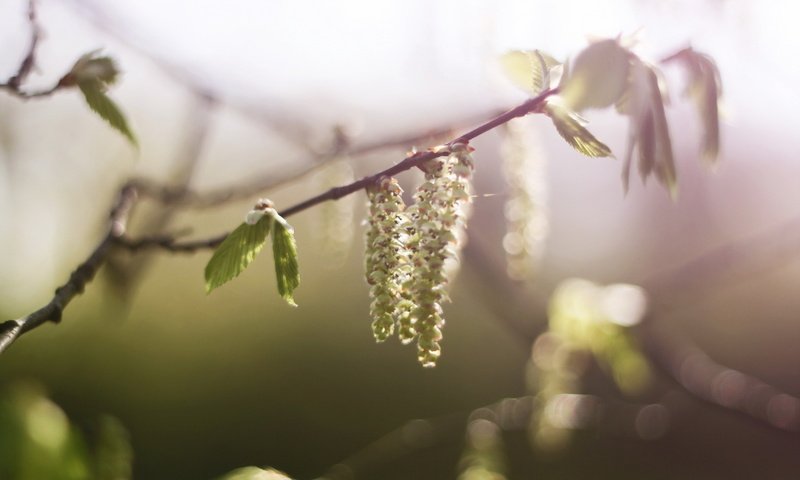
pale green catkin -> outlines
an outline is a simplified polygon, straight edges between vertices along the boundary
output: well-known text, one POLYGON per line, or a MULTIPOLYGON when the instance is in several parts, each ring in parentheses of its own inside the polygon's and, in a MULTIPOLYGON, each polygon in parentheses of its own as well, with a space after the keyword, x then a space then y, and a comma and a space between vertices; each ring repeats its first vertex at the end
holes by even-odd
POLYGON ((404 231, 405 217, 403 213, 405 206, 401 196, 402 190, 394 178, 382 178, 378 184, 368 188, 367 193, 369 201, 369 226, 366 237, 366 250, 365 265, 366 281, 370 285, 372 327, 376 340, 380 342, 384 341, 393 334, 396 328, 396 308, 401 299, 401 287, 404 280, 404 264, 407 263, 404 231))
POLYGON ((422 166, 426 173, 425 180, 415 194, 415 205, 411 215, 414 225, 414 233, 409 243, 411 254, 412 274, 405 284, 416 306, 412 315, 412 322, 417 335, 418 359, 424 367, 433 367, 441 354, 440 342, 445 321, 442 315, 442 303, 448 299, 446 288, 458 259, 459 234, 455 233, 464 229, 466 220, 465 208, 470 202, 470 180, 473 167, 469 146, 460 144, 452 145, 450 156, 434 159, 422 166))

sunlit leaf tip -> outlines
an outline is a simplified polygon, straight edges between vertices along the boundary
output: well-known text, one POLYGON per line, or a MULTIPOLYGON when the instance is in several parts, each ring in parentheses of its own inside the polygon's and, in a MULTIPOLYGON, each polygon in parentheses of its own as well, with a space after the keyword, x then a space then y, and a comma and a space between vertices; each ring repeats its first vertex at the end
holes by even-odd
POLYGON ((297 306, 293 298, 293 293, 300 283, 299 269, 296 244, 294 237, 293 230, 284 219, 276 214, 276 220, 273 227, 272 233, 273 253, 278 291, 282 298, 291 306, 297 306))
POLYGON ((560 64, 555 58, 539 50, 513 50, 503 54, 500 58, 501 65, 509 80, 516 86, 531 95, 536 95, 550 87, 552 82, 550 72, 560 64))
POLYGON ((578 115, 559 104, 554 102, 548 102, 545 108, 545 114, 550 117, 559 134, 576 150, 584 155, 591 157, 613 157, 610 148, 593 136, 587 129, 582 126, 578 115))
POLYGON ((205 269, 206 291, 208 293, 238 276, 249 264, 263 247, 273 222, 273 216, 264 216, 254 225, 243 223, 232 232, 214 252, 205 269))
POLYGON ((125 117, 119 108, 104 91, 104 87, 102 83, 96 80, 87 80, 77 83, 89 107, 112 127, 126 137, 133 146, 138 147, 138 142, 125 117))

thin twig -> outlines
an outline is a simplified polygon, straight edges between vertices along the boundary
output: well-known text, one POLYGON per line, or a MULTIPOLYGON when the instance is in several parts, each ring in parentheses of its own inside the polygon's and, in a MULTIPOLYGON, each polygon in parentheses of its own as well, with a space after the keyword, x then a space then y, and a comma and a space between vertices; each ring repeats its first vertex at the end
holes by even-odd
POLYGON ((107 258, 115 239, 124 235, 130 211, 135 202, 137 197, 135 188, 126 187, 121 190, 110 214, 107 232, 99 244, 92 252, 89 257, 74 270, 66 283, 56 289, 53 298, 44 306, 29 315, 0 323, 0 352, 4 351, 21 335, 49 321, 56 322, 60 321, 63 311, 73 298, 83 292, 84 288, 92 279, 99 268, 103 265, 107 258))
POLYGON ((0 83, 0 89, 5 89, 11 94, 23 99, 27 99, 46 96, 51 94, 63 86, 59 83, 46 90, 35 92, 27 92, 21 89, 22 85, 36 66, 36 52, 41 36, 41 28, 38 22, 36 10, 36 4, 35 0, 29 0, 27 17, 30 28, 30 43, 26 54, 16 72, 6 83, 0 83))
MULTIPOLYGON (((284 218, 291 216, 327 201, 336 200, 361 190, 385 177, 390 177, 411 169, 417 167, 430 160, 448 154, 448 148, 443 149, 420 151, 407 156, 403 161, 381 171, 346 185, 332 188, 320 194, 287 208, 279 213, 284 218)), ((558 92, 557 88, 548 90, 497 116, 464 134, 446 143, 447 148, 456 144, 467 143, 477 137, 515 118, 524 116, 531 113, 540 111, 548 98, 558 92)), ((152 238, 130 239, 121 239, 118 243, 121 247, 137 249, 159 247, 172 252, 193 252, 200 249, 217 247, 230 233, 226 232, 206 239, 181 242, 161 236, 152 238)))
MULTIPOLYGON (((390 177, 402 172, 421 165, 430 160, 448 154, 447 148, 441 151, 423 151, 412 154, 399 163, 375 174, 341 187, 335 187, 321 194, 306 200, 286 209, 279 214, 284 218, 302 211, 329 200, 336 200, 355 192, 363 189, 384 177, 390 177)), ((486 122, 472 130, 449 142, 445 145, 451 147, 456 144, 462 143, 466 144, 475 138, 515 118, 524 116, 530 113, 537 112, 543 107, 547 98, 557 93, 558 89, 547 89, 537 96, 526 101, 520 105, 486 122)))

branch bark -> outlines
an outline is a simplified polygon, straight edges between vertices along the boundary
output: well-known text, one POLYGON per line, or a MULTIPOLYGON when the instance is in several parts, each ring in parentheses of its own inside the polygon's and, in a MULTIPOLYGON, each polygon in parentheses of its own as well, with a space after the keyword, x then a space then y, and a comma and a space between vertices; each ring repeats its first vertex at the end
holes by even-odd
POLYGON ((88 258, 73 271, 66 283, 56 289, 53 297, 47 304, 29 315, 0 323, 0 353, 4 351, 18 338, 25 333, 48 322, 59 322, 63 312, 72 299, 83 292, 86 285, 91 281, 98 270, 105 262, 116 238, 124 235, 128 218, 137 197, 136 190, 130 187, 125 187, 120 192, 110 214, 107 232, 96 248, 91 253, 88 258))

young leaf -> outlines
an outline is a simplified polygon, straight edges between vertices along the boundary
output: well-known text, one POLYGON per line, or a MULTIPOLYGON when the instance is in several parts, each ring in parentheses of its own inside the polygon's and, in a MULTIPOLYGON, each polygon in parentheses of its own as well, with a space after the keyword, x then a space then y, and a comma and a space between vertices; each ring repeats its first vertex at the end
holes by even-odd
POLYGON ((243 223, 230 234, 216 250, 205 268, 206 291, 209 292, 238 276, 249 264, 263 247, 273 222, 273 216, 265 215, 254 225, 243 223))
POLYGON ((538 50, 524 51, 520 50, 508 51, 500 60, 505 72, 514 85, 533 96, 537 95, 550 86, 550 70, 554 67, 561 64, 551 56, 538 50))
POLYGON ((574 149, 583 154, 590 157, 607 157, 612 156, 611 151, 607 146, 598 140, 586 129, 582 126, 578 116, 573 112, 555 102, 548 102, 545 108, 545 114, 551 118, 558 132, 574 149))
POLYGON ((105 94, 103 84, 97 80, 87 80, 77 83, 84 96, 87 103, 91 109, 107 122, 113 128, 117 130, 125 136, 133 146, 138 146, 137 141, 125 118, 120 110, 114 102, 105 94))
POLYGON ((272 233, 272 237, 273 251, 277 284, 279 293, 287 302, 290 306, 297 306, 292 295, 294 290, 298 287, 300 283, 296 244, 294 237, 293 230, 283 218, 275 214, 275 220, 272 233))
POLYGON ((617 102, 623 94, 627 85, 631 54, 614 39, 595 42, 582 51, 575 60, 571 75, 564 83, 562 93, 566 106, 572 110, 579 112, 587 108, 604 108, 617 102))

